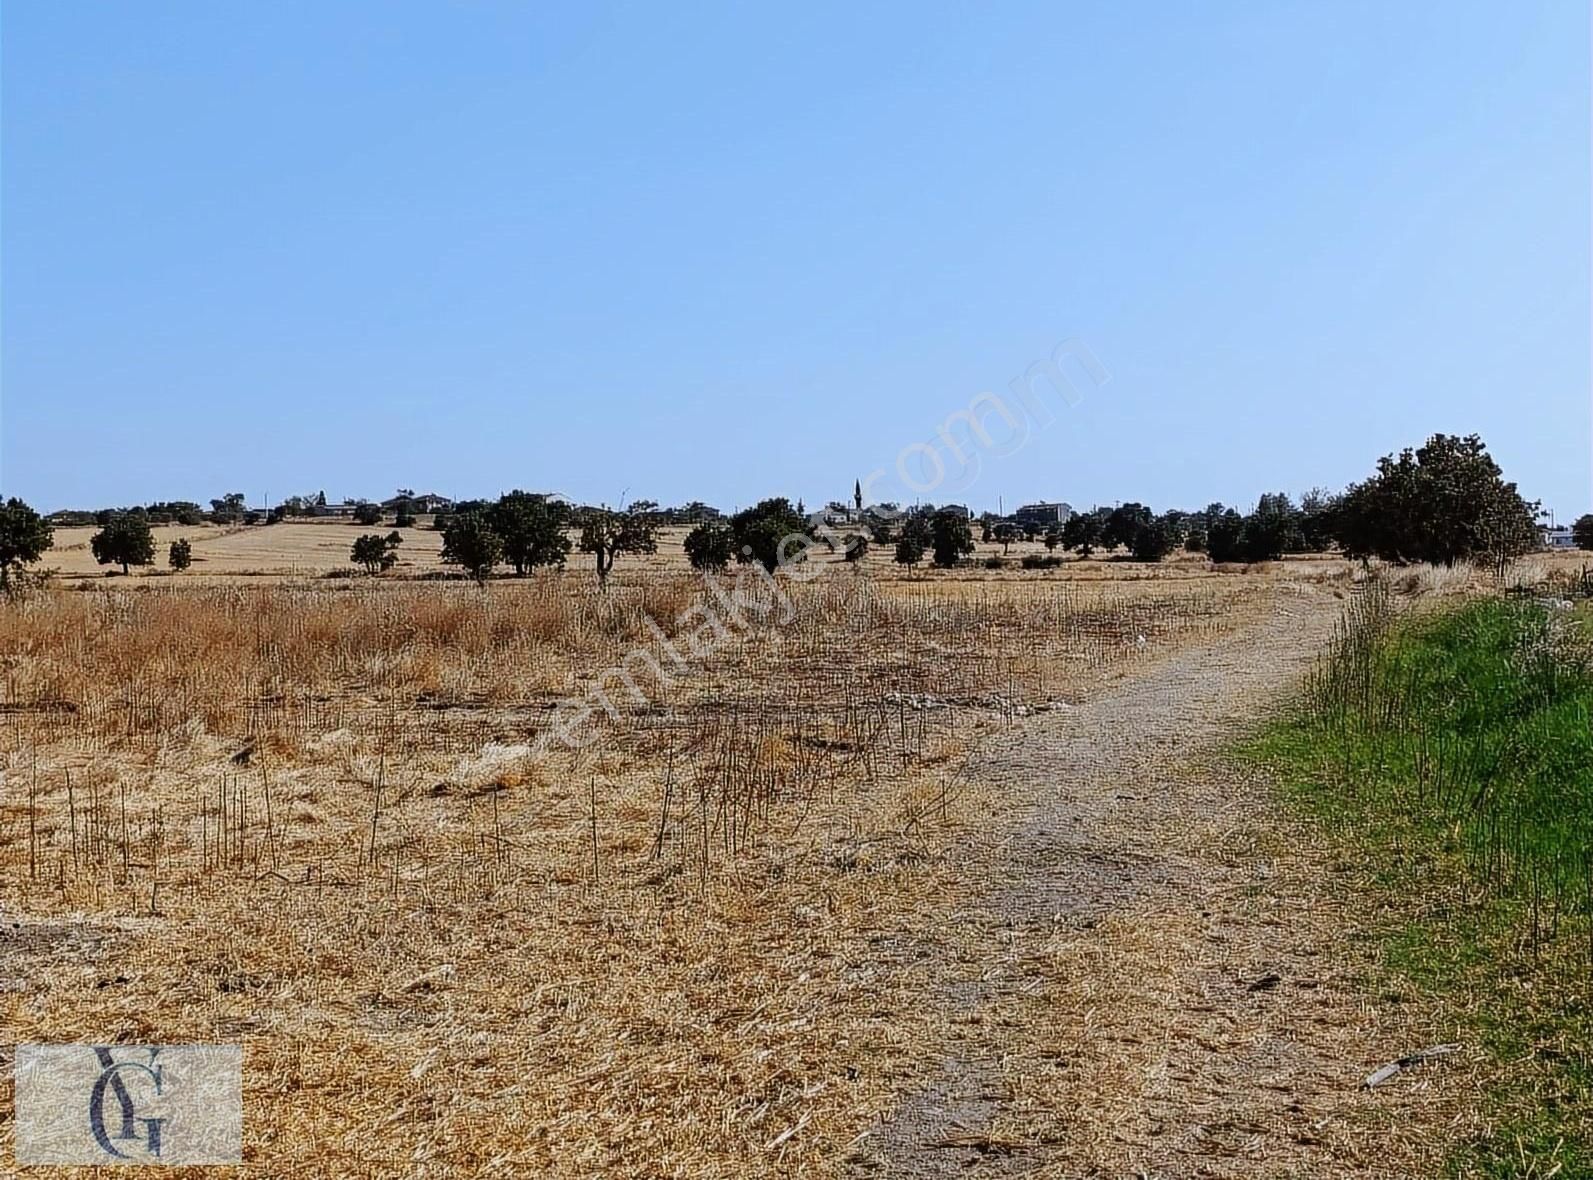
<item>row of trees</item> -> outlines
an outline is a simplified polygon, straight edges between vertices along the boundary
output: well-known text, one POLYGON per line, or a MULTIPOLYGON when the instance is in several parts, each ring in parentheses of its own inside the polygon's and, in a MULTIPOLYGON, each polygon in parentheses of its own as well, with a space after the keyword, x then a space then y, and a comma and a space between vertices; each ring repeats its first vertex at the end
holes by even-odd
POLYGON ((508 562, 521 577, 540 567, 562 567, 572 546, 567 531, 578 529, 577 548, 595 556, 599 579, 606 583, 620 555, 656 552, 657 522, 649 501, 619 511, 603 507, 577 509, 564 501, 549 496, 515 490, 490 503, 478 502, 459 506, 438 524, 443 536, 442 562, 459 566, 479 582, 484 582, 499 563, 508 562))
MULTIPOLYGON (((1159 561, 1177 547, 1208 554, 1216 562, 1254 562, 1336 546, 1354 559, 1375 557, 1395 563, 1485 561, 1499 567, 1539 545, 1539 509, 1506 480, 1479 437, 1436 434, 1420 447, 1383 457, 1373 475, 1336 495, 1314 490, 1297 504, 1285 493, 1263 495, 1248 514, 1215 502, 1199 512, 1156 511, 1138 502, 1079 514, 1043 533, 1047 549, 1065 548, 1088 558, 1096 549, 1125 550, 1134 560, 1159 561)), ((443 535, 442 559, 482 582, 505 562, 521 577, 540 567, 562 567, 572 547, 594 555, 599 578, 606 582, 621 556, 656 552, 658 528, 668 515, 648 500, 624 508, 578 507, 553 497, 516 490, 493 501, 464 502, 437 520, 443 535)), ((893 546, 896 561, 912 567, 929 557, 936 566, 953 567, 975 550, 967 513, 962 509, 898 512, 891 504, 860 511, 859 531, 837 538, 808 519, 802 504, 779 496, 718 520, 703 512, 685 540, 686 555, 698 570, 721 570, 732 562, 757 562, 769 569, 803 559, 811 545, 822 544, 856 562, 872 544, 893 546)), ((153 522, 194 519, 198 505, 175 502, 98 515, 90 549, 101 564, 119 564, 125 572, 154 562, 153 522)), ((52 524, 14 496, 0 506, 0 588, 8 587, 16 572, 40 560, 53 543, 52 524)), ((350 559, 373 573, 393 566, 401 537, 397 534, 360 536, 350 559)), ((1022 536, 1042 535, 1005 522, 989 522, 984 537, 1007 545, 1022 536)), ((193 558, 190 543, 180 539, 167 550, 172 569, 187 569, 193 558)), ((244 498, 236 492, 212 502, 213 516, 241 512, 244 498)), ((1572 526, 1578 546, 1593 550, 1593 513, 1572 526)))

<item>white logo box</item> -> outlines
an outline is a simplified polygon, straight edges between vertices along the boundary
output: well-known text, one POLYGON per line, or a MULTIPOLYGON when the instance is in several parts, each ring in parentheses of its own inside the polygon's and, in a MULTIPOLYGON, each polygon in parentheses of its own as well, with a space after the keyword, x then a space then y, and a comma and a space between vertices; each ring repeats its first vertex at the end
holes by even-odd
POLYGON ((17 1045, 14 1070, 15 1088, 14 1152, 17 1165, 134 1165, 235 1164, 242 1161, 242 1049, 236 1045, 43 1045, 17 1045))

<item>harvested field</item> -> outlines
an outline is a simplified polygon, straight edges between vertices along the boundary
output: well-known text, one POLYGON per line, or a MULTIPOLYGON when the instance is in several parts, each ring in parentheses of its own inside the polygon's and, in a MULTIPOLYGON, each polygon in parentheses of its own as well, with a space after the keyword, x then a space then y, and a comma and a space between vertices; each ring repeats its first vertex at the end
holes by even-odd
MULTIPOLYGON (((1231 885, 1200 858, 1220 797, 1146 779, 1208 740, 1224 710, 1283 686, 1335 610, 1345 574, 1316 583, 1259 575, 1081 584, 1061 579, 879 579, 844 571, 778 591, 743 570, 741 611, 721 610, 695 575, 637 571, 604 591, 575 573, 472 586, 383 579, 211 583, 116 578, 7 607, 0 632, 0 730, 6 773, 0 816, 7 950, 0 1000, 15 1041, 229 1041, 246 1045, 246 1173, 385 1175, 943 1173, 948 1159, 981 1167, 1200 1158, 1199 1144, 1159 1155, 1141 1141, 1113 1146, 1101 1129, 1140 1108, 1145 1062, 1102 1060, 1094 1122, 1056 1105, 1073 1084, 1048 1072, 1079 1054, 1104 1016, 1099 988, 1196 933, 1190 907, 1231 885), (547 737, 592 691, 578 749, 547 737), (1155 851, 1161 832, 1195 844, 1169 862, 1155 851), (1111 809, 1109 799, 1160 793, 1155 806, 1111 809), (970 1077, 995 1098, 958 1097, 970 1077)), ((1163 1000, 1199 986, 1200 956, 1164 963, 1163 1000)), ((1348 1168, 1365 1157, 1334 1146, 1299 1158, 1348 1168)), ((1115 1037, 1145 1018, 1140 999, 1125 998, 1115 1037)))

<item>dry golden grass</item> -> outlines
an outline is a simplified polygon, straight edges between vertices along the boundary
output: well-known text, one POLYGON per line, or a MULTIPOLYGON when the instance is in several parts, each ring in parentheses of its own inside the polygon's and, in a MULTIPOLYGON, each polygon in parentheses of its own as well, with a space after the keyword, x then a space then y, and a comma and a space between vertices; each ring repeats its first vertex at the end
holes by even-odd
POLYGON ((1030 709, 1087 698, 1105 675, 1240 624, 1273 597, 1274 579, 1225 577, 1079 585, 1066 579, 880 579, 843 569, 792 591, 793 619, 747 626, 640 702, 614 689, 619 720, 597 713, 589 747, 536 749, 560 697, 582 693, 658 628, 684 643, 677 619, 703 592, 692 575, 637 567, 604 593, 580 573, 496 582, 486 593, 456 581, 95 579, 92 592, 50 591, 0 610, 0 749, 7 773, 0 803, 0 910, 6 917, 0 1003, 12 1041, 241 1041, 246 1047, 246 1173, 258 1175, 783 1175, 831 1168, 889 1106, 951 1017, 924 1002, 917 970, 881 952, 951 919, 970 891, 956 849, 1002 802, 962 773, 969 741, 1030 709))

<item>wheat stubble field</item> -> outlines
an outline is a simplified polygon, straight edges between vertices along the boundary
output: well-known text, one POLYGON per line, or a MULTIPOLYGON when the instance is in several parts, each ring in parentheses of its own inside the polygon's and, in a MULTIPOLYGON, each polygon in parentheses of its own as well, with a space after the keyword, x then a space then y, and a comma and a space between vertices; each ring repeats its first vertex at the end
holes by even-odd
POLYGON ((485 592, 460 581, 306 577, 305 541, 344 529, 310 524, 290 549, 261 555, 268 529, 205 538, 197 577, 62 578, 0 617, 4 792, 0 799, 0 1007, 13 1041, 229 1042, 245 1046, 245 1174, 262 1176, 1211 1174, 1397 1174, 1423 1147, 1386 1134, 1402 1098, 1359 1096, 1354 1084, 1388 1049, 1384 1015, 1356 991, 1354 960, 1337 960, 1336 920, 1307 852, 1278 838, 1257 789, 1202 773, 1200 756, 1229 721, 1285 690, 1329 632, 1352 576, 1330 561, 1241 574, 1089 563, 1061 571, 909 577, 839 566, 786 591, 790 610, 753 610, 639 701, 609 683, 618 718, 596 711, 582 749, 543 742, 561 699, 581 696, 637 647, 688 646, 704 584, 663 552, 599 589, 586 570, 495 581, 485 592), (1250 987, 1288 962, 1284 988, 1250 987))

